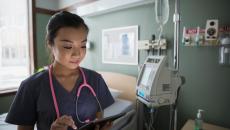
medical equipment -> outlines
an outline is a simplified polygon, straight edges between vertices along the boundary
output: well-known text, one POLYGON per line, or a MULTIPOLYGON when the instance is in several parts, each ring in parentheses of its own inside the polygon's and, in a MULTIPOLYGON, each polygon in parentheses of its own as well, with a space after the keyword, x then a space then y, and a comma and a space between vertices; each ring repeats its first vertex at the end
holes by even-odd
MULTIPOLYGON (((83 78, 83 82, 79 87, 78 92, 77 90, 76 106, 76 114, 77 118, 80 123, 86 123, 90 121, 91 120, 87 119, 84 121, 81 120, 78 115, 77 106, 78 99, 80 96, 81 91, 83 87, 87 87, 93 95, 95 98, 99 106, 101 112, 102 112, 102 108, 100 103, 97 97, 95 92, 91 86, 87 83, 85 75, 81 67, 79 67, 79 69, 81 73, 83 78)), ((56 97, 53 85, 52 74, 52 70, 53 66, 51 64, 49 67, 49 79, 51 91, 53 99, 55 109, 57 116, 58 119, 60 116, 60 114, 58 106, 56 97)))
POLYGON ((155 49, 159 49, 159 48, 163 50, 166 50, 167 48, 167 43, 166 39, 161 39, 161 41, 156 40, 150 41, 152 40, 139 40, 138 43, 138 50, 146 50, 155 49))
POLYGON ((226 66, 230 66, 230 35, 226 36, 223 36, 225 37, 221 38, 220 42, 219 55, 219 64, 222 65, 226 66))
POLYGON ((175 11, 173 16, 174 26, 174 53, 173 62, 174 68, 177 72, 179 69, 179 38, 180 22, 180 18, 179 9, 179 5, 180 1, 179 0, 175 0, 175 11))
MULTIPOLYGON (((182 78, 184 84, 184 80, 185 81, 183 77, 179 76, 179 33, 180 22, 179 5, 179 0, 175 0, 175 12, 173 17, 174 25, 174 51, 173 62, 174 68, 173 70, 169 70, 166 65, 166 56, 161 56, 160 47, 158 50, 158 56, 148 56, 145 61, 138 76, 138 79, 136 87, 136 93, 138 101, 139 101, 145 104, 153 110, 157 107, 166 105, 170 105, 170 119, 169 130, 177 130, 177 100, 178 94, 180 89, 179 88, 182 84, 182 78)), ((169 11, 169 5, 168 0, 156 0, 155 3, 156 20, 160 27, 160 31, 158 41, 161 41, 163 29, 163 25, 168 21, 169 11)), ((154 120, 152 116, 150 118, 151 122, 144 125, 152 125, 154 120)), ((145 49, 146 45, 140 46, 145 49)), ((149 126, 148 129, 152 129, 149 126)))
POLYGON ((196 45, 197 45, 201 44, 199 43, 200 39, 200 27, 198 25, 197 30, 197 32, 195 37, 195 41, 196 45))
MULTIPOLYGON (((162 39, 163 28, 164 26, 167 22, 169 18, 169 1, 167 0, 156 0, 155 3, 155 9, 156 21, 159 25, 159 31, 158 42, 158 46, 160 45, 161 37, 162 39)), ((158 53, 160 56, 160 49, 162 48, 158 48, 158 53)))
POLYGON ((149 107, 157 107, 161 106, 174 104, 177 98, 177 91, 179 87, 182 83, 181 78, 171 70, 168 69, 166 65, 166 56, 148 56, 145 61, 143 67, 142 67, 138 77, 136 89, 137 98, 143 103, 147 105, 149 107))
POLYGON ((206 41, 215 40, 217 39, 219 29, 218 31, 218 20, 214 19, 210 20, 207 20, 205 32, 205 39, 206 41))
POLYGON ((167 0, 156 0, 155 3, 155 7, 156 19, 157 23, 162 25, 166 24, 169 18, 169 1, 167 0))

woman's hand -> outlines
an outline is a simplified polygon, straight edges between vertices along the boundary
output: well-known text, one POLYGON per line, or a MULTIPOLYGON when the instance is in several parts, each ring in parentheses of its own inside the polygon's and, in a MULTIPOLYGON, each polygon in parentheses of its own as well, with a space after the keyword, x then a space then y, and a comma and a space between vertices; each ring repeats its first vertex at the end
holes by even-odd
POLYGON ((71 116, 64 115, 64 116, 57 118, 52 124, 50 130, 67 130, 68 127, 70 127, 74 129, 78 129, 77 128, 71 116))
POLYGON ((113 124, 112 122, 108 122, 101 128, 98 124, 95 129, 96 130, 110 130, 113 124))

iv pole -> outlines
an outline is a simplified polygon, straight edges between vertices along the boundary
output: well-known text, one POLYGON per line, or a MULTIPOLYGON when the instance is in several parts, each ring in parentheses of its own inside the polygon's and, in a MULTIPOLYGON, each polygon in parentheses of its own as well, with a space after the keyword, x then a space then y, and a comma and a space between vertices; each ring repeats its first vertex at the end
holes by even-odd
POLYGON ((173 17, 174 25, 174 60, 173 60, 175 71, 178 71, 179 69, 179 31, 180 19, 180 15, 178 11, 179 9, 179 0, 175 0, 175 12, 173 17))
MULTIPOLYGON (((179 70, 179 37, 180 21, 179 6, 179 2, 180 2, 179 0, 175 0, 175 12, 173 17, 174 25, 174 55, 173 60, 175 72, 178 72, 179 70)), ((176 103, 173 105, 175 105, 174 108, 174 130, 178 129, 177 128, 177 110, 176 103)))

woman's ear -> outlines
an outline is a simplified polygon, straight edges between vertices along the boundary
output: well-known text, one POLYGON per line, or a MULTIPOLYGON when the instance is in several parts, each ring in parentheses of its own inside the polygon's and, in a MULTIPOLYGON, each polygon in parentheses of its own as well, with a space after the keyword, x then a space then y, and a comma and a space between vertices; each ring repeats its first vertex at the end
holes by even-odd
POLYGON ((48 51, 51 53, 53 53, 53 45, 52 44, 48 42, 47 45, 48 51))
POLYGON ((53 49, 52 43, 51 45, 48 41, 46 45, 46 46, 48 54, 49 54, 49 59, 51 63, 53 62, 55 58, 54 59, 54 55, 53 52, 54 54, 53 49))
POLYGON ((48 49, 50 49, 51 51, 52 48, 50 43, 48 41, 47 44, 48 49))

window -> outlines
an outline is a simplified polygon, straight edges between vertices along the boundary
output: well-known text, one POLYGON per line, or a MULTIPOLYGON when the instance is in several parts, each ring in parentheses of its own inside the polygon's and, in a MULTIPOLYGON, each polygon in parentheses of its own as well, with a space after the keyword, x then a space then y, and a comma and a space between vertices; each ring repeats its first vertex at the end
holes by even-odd
POLYGON ((31 33, 29 26, 30 28, 31 19, 29 15, 31 14, 31 7, 28 5, 32 2, 28 0, 1 0, 0 3, 0 92, 12 90, 16 90, 19 86, 21 81, 28 77, 31 73, 32 67, 33 62, 30 57, 32 53, 31 52, 31 45, 32 45, 30 37, 29 37, 31 33))

